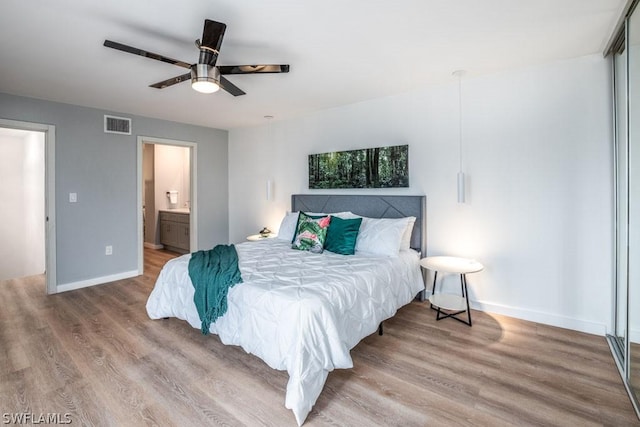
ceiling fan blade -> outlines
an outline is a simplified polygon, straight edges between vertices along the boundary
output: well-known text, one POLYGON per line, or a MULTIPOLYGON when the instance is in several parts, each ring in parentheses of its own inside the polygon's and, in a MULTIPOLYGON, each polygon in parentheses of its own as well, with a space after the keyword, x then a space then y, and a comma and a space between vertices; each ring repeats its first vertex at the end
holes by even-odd
POLYGON ((185 62, 177 60, 154 53, 150 52, 140 49, 109 40, 105 40, 104 46, 129 53, 141 56, 160 61, 171 64, 190 69, 192 65, 185 62))
POLYGON ((220 81, 219 79, 220 87, 223 89, 234 96, 236 96, 245 95, 246 93, 240 89, 223 76, 220 76, 220 81))
POLYGON ((187 73, 182 75, 165 80, 151 85, 149 86, 158 89, 162 89, 184 81, 192 79, 191 78, 191 73, 187 73))
POLYGON ((219 66, 217 67, 222 75, 239 74, 269 73, 289 73, 289 65, 287 64, 277 65, 279 64, 264 64, 262 65, 239 65, 219 66))
POLYGON ((200 44, 202 48, 203 47, 219 52, 222 42, 226 28, 226 24, 218 22, 212 20, 206 19, 204 25, 202 40, 200 44))

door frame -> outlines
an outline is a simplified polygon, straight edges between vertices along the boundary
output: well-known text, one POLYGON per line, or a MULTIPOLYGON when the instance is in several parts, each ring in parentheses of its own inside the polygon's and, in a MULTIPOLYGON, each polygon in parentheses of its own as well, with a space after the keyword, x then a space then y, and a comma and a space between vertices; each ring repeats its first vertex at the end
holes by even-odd
POLYGON ((40 132, 44 133, 45 139, 45 246, 45 271, 46 293, 51 294, 57 293, 56 261, 56 241, 55 198, 55 126, 53 125, 4 119, 0 118, 0 128, 6 128, 40 132))
POLYGON ((137 136, 137 164, 136 171, 137 203, 136 207, 137 215, 138 275, 144 274, 144 248, 143 225, 142 199, 143 163, 143 144, 147 143, 164 145, 179 146, 189 148, 190 156, 190 219, 190 248, 193 252, 197 247, 197 144, 193 142, 146 136, 137 136))

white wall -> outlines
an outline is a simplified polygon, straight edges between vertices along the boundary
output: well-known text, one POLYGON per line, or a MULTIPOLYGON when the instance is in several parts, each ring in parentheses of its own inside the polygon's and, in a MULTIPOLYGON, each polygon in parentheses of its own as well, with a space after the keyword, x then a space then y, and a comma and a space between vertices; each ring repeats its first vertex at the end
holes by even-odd
POLYGON ((25 216, 24 243, 23 263, 25 275, 41 274, 45 272, 45 135, 41 132, 29 132, 24 140, 24 157, 23 161, 24 189, 23 212, 25 216))
POLYGON ((189 148, 183 147, 160 144, 154 144, 154 169, 156 204, 156 209, 162 210, 176 208, 184 208, 189 200, 190 194, 189 148), (166 194, 169 190, 174 190, 178 191, 178 201, 176 206, 169 205, 169 200, 166 194))
POLYGON ((0 280, 42 274, 45 270, 45 221, 44 160, 44 134, 39 132, 31 132, 0 129, 0 199, 3 213, 0 218, 0 280))
POLYGON ((458 114, 457 81, 400 95, 327 110, 293 120, 272 123, 273 140, 269 138, 268 126, 233 130, 229 134, 229 195, 230 242, 239 242, 265 225, 277 231, 282 214, 289 208, 291 193, 354 193, 425 194, 427 198, 427 255, 449 254, 476 258, 485 265, 485 271, 469 276, 470 294, 476 307, 521 318, 601 334, 610 327, 612 264, 612 140, 610 65, 599 54, 511 72, 463 80, 463 154, 467 183, 467 204, 456 204, 456 174, 458 170, 458 114), (308 190, 307 155, 313 153, 409 143, 410 189, 314 191, 308 190), (274 179, 274 201, 267 202, 264 189, 267 178, 274 179))

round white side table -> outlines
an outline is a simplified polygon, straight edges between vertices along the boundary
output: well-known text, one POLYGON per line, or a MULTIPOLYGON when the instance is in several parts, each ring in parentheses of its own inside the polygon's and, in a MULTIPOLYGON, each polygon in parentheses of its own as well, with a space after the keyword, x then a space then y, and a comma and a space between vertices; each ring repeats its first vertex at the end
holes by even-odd
POLYGON ((474 260, 463 258, 444 256, 424 257, 419 264, 424 268, 434 271, 434 277, 432 293, 429 299, 432 309, 437 310, 437 315, 436 320, 440 320, 449 317, 471 326, 472 326, 471 315, 469 305, 466 274, 480 271, 484 268, 482 264, 474 260), (460 274, 462 296, 446 293, 440 293, 436 294, 436 283, 438 272, 460 274), (456 316, 465 312, 468 316, 466 321, 456 316), (451 312, 443 313, 442 310, 447 310, 451 312))

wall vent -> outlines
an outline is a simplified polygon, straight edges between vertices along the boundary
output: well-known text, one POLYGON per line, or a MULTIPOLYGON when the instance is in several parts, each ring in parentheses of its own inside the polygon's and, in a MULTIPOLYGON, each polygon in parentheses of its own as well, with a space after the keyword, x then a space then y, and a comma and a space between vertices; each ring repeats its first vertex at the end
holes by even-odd
POLYGON ((118 134, 131 135, 131 119, 129 118, 118 117, 116 116, 104 115, 104 132, 118 134))

